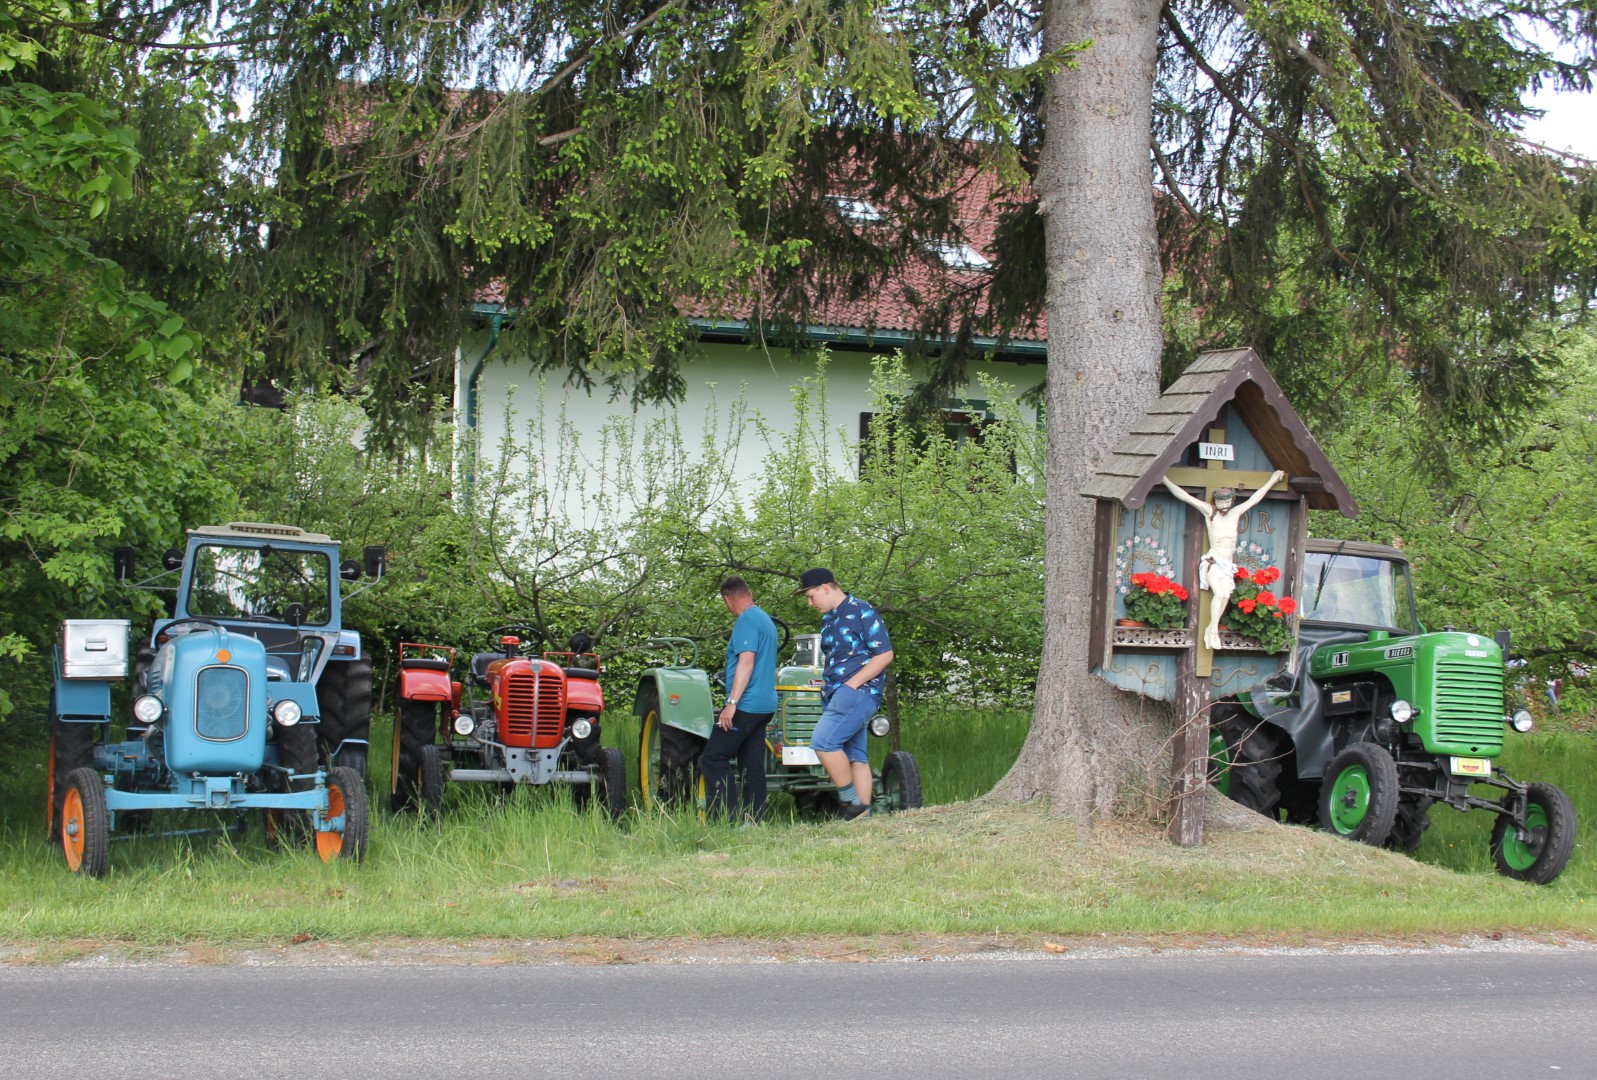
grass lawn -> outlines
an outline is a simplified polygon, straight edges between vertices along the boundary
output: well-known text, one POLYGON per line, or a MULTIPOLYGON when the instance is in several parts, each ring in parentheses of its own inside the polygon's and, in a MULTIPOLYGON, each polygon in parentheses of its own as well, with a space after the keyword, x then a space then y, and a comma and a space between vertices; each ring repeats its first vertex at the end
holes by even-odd
MULTIPOLYGON (((1574 798, 1581 828, 1573 861, 1554 886, 1538 888, 1503 879, 1490 868, 1490 815, 1439 808, 1417 860, 1351 844, 1300 827, 1211 834, 1201 849, 1177 850, 1156 829, 1109 823, 1084 833, 1038 806, 970 802, 1008 768, 1025 732, 1024 714, 942 712, 908 718, 903 741, 920 759, 929 808, 850 824, 777 821, 749 830, 699 823, 692 815, 631 812, 616 826, 595 812, 576 812, 565 791, 523 790, 502 801, 474 784, 453 787, 442 821, 376 813, 365 864, 320 864, 310 852, 270 853, 259 833, 113 843, 110 877, 99 881, 72 877, 43 833, 41 790, 8 794, 0 821, 0 940, 14 959, 53 959, 108 945, 128 950, 191 943, 227 950, 311 940, 361 946, 388 941, 601 940, 624 943, 742 938, 776 943, 842 937, 866 940, 880 954, 943 935, 1019 945, 1082 937, 1288 942, 1316 939, 1417 939, 1475 933, 1597 935, 1597 868, 1591 856, 1597 809, 1597 737, 1551 733, 1515 739, 1503 763, 1516 778, 1557 782, 1574 798)), ((612 719, 605 739, 635 756, 635 728, 612 719)), ((376 745, 372 761, 386 762, 386 746, 376 745)))

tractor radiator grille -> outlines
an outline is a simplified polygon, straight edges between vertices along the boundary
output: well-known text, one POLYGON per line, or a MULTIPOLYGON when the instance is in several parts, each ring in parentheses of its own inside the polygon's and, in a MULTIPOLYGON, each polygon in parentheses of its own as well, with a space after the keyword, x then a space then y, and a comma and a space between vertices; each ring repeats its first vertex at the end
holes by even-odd
POLYGON ((242 669, 230 667, 215 666, 202 669, 197 675, 195 719, 197 733, 202 738, 212 741, 233 741, 243 737, 248 728, 248 676, 242 669))
POLYGON ((1436 690, 1434 724, 1435 735, 1439 742, 1452 745, 1467 745, 1484 754, 1494 753, 1501 749, 1504 711, 1504 679, 1500 666, 1474 664, 1457 661, 1443 661, 1437 665, 1435 680, 1436 690))
POLYGON ((782 743, 787 746, 808 746, 822 710, 819 694, 802 697, 787 696, 782 699, 779 716, 782 743))
POLYGON ((557 675, 542 673, 514 673, 505 678, 502 691, 504 713, 503 740, 508 746, 549 748, 559 743, 563 726, 562 679, 557 675))

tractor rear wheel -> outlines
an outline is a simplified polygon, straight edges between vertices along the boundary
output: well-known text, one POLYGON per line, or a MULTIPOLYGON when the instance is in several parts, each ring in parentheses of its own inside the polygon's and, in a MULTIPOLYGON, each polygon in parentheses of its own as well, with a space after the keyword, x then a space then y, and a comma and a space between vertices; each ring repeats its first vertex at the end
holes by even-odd
POLYGON ((342 818, 342 827, 315 831, 315 844, 318 855, 324 863, 337 858, 349 859, 358 862, 363 859, 367 843, 368 821, 368 802, 362 778, 349 767, 341 766, 329 771, 326 782, 327 804, 325 819, 342 818))
POLYGON ((600 747, 599 760, 594 769, 593 791, 611 820, 618 820, 626 810, 626 765, 624 756, 621 751, 612 747, 600 747))
POLYGON ((1499 872, 1514 879, 1544 886, 1558 877, 1571 857, 1575 837, 1576 821, 1572 803, 1562 790, 1550 784, 1532 783, 1527 786, 1527 803, 1525 819, 1525 839, 1519 839, 1510 816, 1504 814, 1499 816, 1492 833, 1491 850, 1499 872))
POLYGON ((1319 809, 1321 828, 1342 838, 1375 846, 1382 846, 1392 831, 1398 808, 1399 783, 1395 761, 1384 748, 1374 743, 1352 743, 1332 759, 1323 781, 1319 809))
POLYGON ((61 816, 61 840, 66 862, 70 870, 96 878, 105 876, 108 871, 109 819, 102 777, 93 768, 78 768, 71 771, 66 779, 61 816))
POLYGON ((416 786, 419 808, 433 815, 441 814, 445 783, 445 773, 441 745, 429 744, 420 748, 416 786))
POLYGON ((315 687, 321 712, 315 735, 322 753, 329 766, 347 766, 364 779, 366 772, 367 741, 369 743, 372 697, 372 667, 368 658, 363 655, 352 661, 329 661, 315 687), (340 749, 342 742, 359 739, 359 744, 340 749))
POLYGON ((911 753, 904 751, 892 751, 885 758, 881 772, 881 788, 873 799, 873 805, 876 809, 887 812, 918 808, 923 805, 922 787, 917 762, 911 753))
POLYGON ((691 733, 661 723, 658 689, 651 685, 645 687, 639 694, 639 710, 642 716, 639 756, 639 782, 643 805, 648 809, 660 804, 678 804, 686 802, 699 788, 696 765, 703 741, 691 733))
POLYGON ((1236 711, 1219 720, 1215 726, 1226 746, 1226 759, 1215 767, 1213 779, 1232 800, 1273 820, 1278 820, 1283 801, 1285 765, 1292 752, 1290 742, 1283 732, 1246 712, 1236 711))

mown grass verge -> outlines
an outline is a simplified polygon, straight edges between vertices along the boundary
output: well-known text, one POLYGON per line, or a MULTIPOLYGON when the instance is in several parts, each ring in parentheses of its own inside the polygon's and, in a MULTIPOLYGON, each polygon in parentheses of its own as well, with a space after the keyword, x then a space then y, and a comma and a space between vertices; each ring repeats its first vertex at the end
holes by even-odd
MULTIPOLYGON (((19 814, 12 799, 0 836, 0 942, 69 955, 83 941, 138 947, 199 942, 224 948, 309 940, 354 943, 378 940, 677 939, 995 935, 1012 941, 1081 936, 1263 937, 1277 941, 1508 932, 1592 934, 1597 928, 1597 871, 1590 856, 1596 808, 1591 738, 1566 734, 1520 740, 1506 762, 1513 774, 1558 783, 1570 791, 1582 820, 1579 845, 1568 872, 1552 887, 1535 889, 1490 871, 1488 815, 1438 809, 1419 860, 1352 845, 1298 827, 1211 834, 1202 849, 1176 850, 1157 829, 1105 823, 1084 834, 1039 806, 957 802, 851 824, 778 822, 750 829, 701 824, 691 815, 630 812, 619 825, 573 807, 565 792, 521 791, 502 801, 479 788, 456 788, 443 821, 377 813, 366 863, 321 865, 310 852, 272 853, 258 834, 115 843, 110 877, 100 882, 69 876, 36 814, 19 814)), ((1024 719, 929 717, 906 727, 905 745, 921 757, 930 797, 968 796, 986 788, 1012 759, 1024 719)), ((606 739, 628 745, 619 723, 606 739)))

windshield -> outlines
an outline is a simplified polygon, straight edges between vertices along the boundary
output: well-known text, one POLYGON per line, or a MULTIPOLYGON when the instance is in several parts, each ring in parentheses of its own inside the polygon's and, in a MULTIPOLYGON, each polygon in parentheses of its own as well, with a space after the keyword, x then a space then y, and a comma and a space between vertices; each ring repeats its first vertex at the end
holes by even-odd
POLYGON ((1301 618, 1308 621, 1325 622, 1415 632, 1405 564, 1388 560, 1348 554, 1311 552, 1306 555, 1301 618))
POLYGON ((330 560, 324 553, 274 548, 270 545, 252 548, 205 544, 196 549, 187 606, 188 615, 214 618, 296 623, 300 625, 325 625, 330 621, 330 560), (290 612, 291 605, 298 605, 301 610, 290 612))

